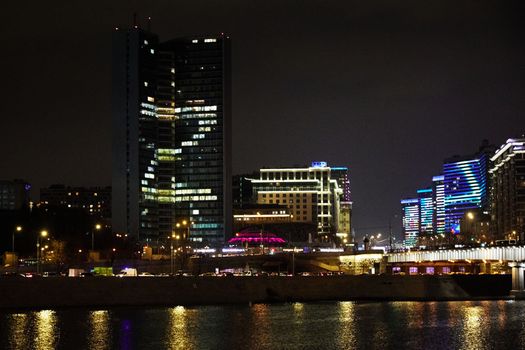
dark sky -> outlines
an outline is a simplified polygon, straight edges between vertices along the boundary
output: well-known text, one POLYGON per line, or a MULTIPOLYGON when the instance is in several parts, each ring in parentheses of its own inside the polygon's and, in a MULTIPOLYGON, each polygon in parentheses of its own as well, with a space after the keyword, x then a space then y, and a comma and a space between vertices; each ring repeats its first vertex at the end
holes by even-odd
POLYGON ((152 30, 164 40, 179 36, 226 32, 231 36, 233 49, 234 173, 250 172, 264 166, 308 165, 312 160, 326 160, 332 165, 345 165, 350 167, 354 208, 354 226, 359 236, 367 232, 385 232, 390 217, 400 212, 399 199, 430 183, 431 177, 439 173, 443 157, 474 152, 484 137, 497 144, 524 131, 525 88, 524 11, 523 1, 252 1, 170 1, 100 1, 13 1, 3 4, 0 25, 0 85, 2 100, 0 107, 0 179, 25 178, 37 188, 55 183, 78 185, 106 185, 111 183, 110 160, 111 33, 115 26, 130 26, 135 11, 142 17, 153 16, 152 30))

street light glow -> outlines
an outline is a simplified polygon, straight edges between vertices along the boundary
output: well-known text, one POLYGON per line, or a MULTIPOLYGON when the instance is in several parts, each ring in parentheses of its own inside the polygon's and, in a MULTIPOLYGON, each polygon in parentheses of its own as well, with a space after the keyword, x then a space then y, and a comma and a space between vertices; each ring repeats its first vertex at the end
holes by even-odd
POLYGON ((22 231, 22 226, 16 226, 16 231, 18 232, 22 231))
POLYGON ((49 234, 48 233, 46 230, 42 230, 40 234, 41 234, 42 237, 45 237, 49 234))

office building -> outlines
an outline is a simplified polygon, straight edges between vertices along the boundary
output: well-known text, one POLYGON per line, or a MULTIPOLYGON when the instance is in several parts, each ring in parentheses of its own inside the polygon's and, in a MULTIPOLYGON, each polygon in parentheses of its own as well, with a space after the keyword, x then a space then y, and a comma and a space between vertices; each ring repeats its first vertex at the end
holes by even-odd
POLYGON ((11 181, 5 180, 0 181, 0 210, 8 210, 8 211, 25 209, 29 208, 29 192, 31 188, 31 185, 25 181, 20 179, 16 179, 11 181))
POLYGON ((62 185, 52 185, 48 187, 40 189, 40 199, 39 206, 43 208, 48 208, 52 207, 70 209, 79 209, 83 211, 87 214, 94 217, 107 220, 111 219, 111 187, 73 187, 62 185))
POLYGON ((434 209, 432 188, 426 188, 417 190, 418 200, 419 201, 418 206, 419 214, 418 212, 419 220, 419 228, 418 230, 419 234, 430 234, 434 232, 433 225, 434 209))
POLYGON ((489 171, 491 180, 491 209, 492 233, 498 239, 518 239, 524 242, 525 218, 525 136, 519 138, 509 139, 499 148, 491 158, 492 165, 489 171))
POLYGON ((405 242, 405 247, 412 247, 416 246, 419 235, 419 227, 420 223, 419 214, 419 198, 410 198, 401 200, 402 212, 402 231, 405 242))
POLYGON ((444 189, 444 175, 439 175, 432 178, 432 201, 433 205, 432 220, 433 234, 441 234, 445 232, 445 222, 444 189))
POLYGON ((178 223, 184 220, 190 224, 190 241, 211 244, 222 244, 231 232, 231 116, 230 49, 228 36, 220 35, 215 37, 175 39, 161 43, 156 35, 136 27, 129 30, 116 30, 114 39, 113 78, 114 85, 113 110, 113 222, 115 232, 127 232, 142 241, 150 243, 171 235, 178 223))
POLYGON ((455 156, 445 160, 443 166, 445 204, 445 232, 450 233, 457 234, 461 232, 460 221, 463 216, 468 210, 481 208, 484 211, 488 209, 488 175, 489 157, 493 150, 493 146, 489 146, 485 141, 477 154, 466 156, 455 156))

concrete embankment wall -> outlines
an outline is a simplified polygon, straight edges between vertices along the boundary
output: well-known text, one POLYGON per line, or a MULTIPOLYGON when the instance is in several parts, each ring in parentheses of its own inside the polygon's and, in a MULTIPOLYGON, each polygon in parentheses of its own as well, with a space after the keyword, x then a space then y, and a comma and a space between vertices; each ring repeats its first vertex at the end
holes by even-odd
POLYGON ((0 308, 48 308, 78 306, 106 307, 119 306, 134 306, 218 304, 335 300, 463 300, 485 298, 501 298, 508 297, 511 286, 511 277, 507 275, 421 276, 364 276, 246 277, 130 277, 126 278, 108 277, 64 278, 1 278, 0 283, 0 308))

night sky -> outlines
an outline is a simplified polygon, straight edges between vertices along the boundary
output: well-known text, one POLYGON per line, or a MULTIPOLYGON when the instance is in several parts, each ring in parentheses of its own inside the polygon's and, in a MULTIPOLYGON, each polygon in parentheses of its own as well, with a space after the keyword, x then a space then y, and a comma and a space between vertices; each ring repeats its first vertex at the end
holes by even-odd
POLYGON ((0 106, 0 179, 24 178, 34 184, 33 197, 38 199, 38 188, 55 183, 74 185, 111 185, 111 35, 114 27, 131 27, 134 11, 145 25, 145 17, 152 16, 152 30, 165 40, 175 37, 225 32, 231 36, 233 51, 233 117, 234 173, 250 172, 264 166, 295 166, 321 160, 350 168, 354 213, 354 225, 357 234, 387 232, 389 218, 400 213, 399 199, 414 194, 416 189, 430 184, 432 176, 439 174, 443 158, 475 152, 484 137, 497 145, 525 131, 525 93, 524 1, 230 1, 167 1, 27 1, 2 4, 0 68, 2 102, 0 106))

